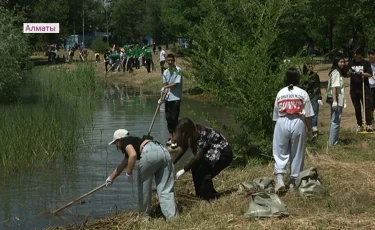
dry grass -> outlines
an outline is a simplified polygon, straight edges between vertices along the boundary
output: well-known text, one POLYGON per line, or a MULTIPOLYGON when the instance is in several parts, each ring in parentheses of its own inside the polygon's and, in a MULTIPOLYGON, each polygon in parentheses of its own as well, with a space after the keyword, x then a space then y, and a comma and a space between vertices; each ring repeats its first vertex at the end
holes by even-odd
POLYGON ((321 136, 319 142, 310 145, 306 157, 306 167, 316 166, 328 193, 325 197, 317 198, 300 198, 297 193, 288 193, 280 198, 286 203, 291 216, 281 219, 273 218, 258 220, 245 218, 243 214, 247 211, 250 200, 248 196, 241 195, 237 193, 239 183, 262 176, 272 176, 273 163, 262 165, 249 163, 246 167, 227 169, 215 178, 214 182, 218 191, 224 194, 220 199, 209 202, 198 200, 193 194, 193 187, 190 174, 181 179, 176 181, 176 196, 180 214, 178 218, 171 222, 167 222, 162 218, 155 198, 154 217, 151 221, 145 221, 135 212, 127 212, 104 219, 97 220, 78 226, 72 226, 58 229, 313 229, 375 229, 375 192, 375 178, 375 157, 372 153, 373 146, 371 137, 356 136, 352 133, 347 132, 342 136, 351 138, 351 142, 347 142, 344 146, 325 149, 326 134, 321 136))

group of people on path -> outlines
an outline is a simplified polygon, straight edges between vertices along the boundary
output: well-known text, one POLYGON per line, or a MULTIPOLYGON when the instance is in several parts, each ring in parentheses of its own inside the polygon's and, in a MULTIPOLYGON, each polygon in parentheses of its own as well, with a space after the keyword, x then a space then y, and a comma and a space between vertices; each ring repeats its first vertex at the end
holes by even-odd
MULTIPOLYGON (((109 71, 108 66, 112 72, 117 72, 124 71, 132 72, 135 70, 140 69, 141 66, 145 66, 149 74, 151 71, 155 71, 155 64, 153 60, 153 55, 151 51, 147 45, 142 46, 137 44, 138 45, 125 45, 121 47, 114 45, 112 49, 108 50, 104 53, 104 62, 106 73, 109 71)), ((166 53, 161 46, 158 47, 160 55, 160 65, 163 75, 165 62, 165 57, 166 53)))
POLYGON ((151 205, 152 191, 152 181, 154 178, 160 203, 161 211, 167 220, 172 220, 179 214, 176 206, 174 188, 175 180, 182 176, 186 172, 191 171, 193 179, 196 195, 201 198, 207 200, 219 197, 219 193, 214 189, 212 179, 220 173, 224 169, 229 166, 233 159, 233 154, 230 146, 226 138, 219 132, 209 127, 194 123, 191 119, 187 118, 179 119, 181 101, 183 84, 182 69, 175 65, 176 57, 172 54, 168 54, 163 61, 168 63, 168 68, 163 71, 163 86, 161 90, 161 99, 157 102, 160 104, 165 103, 165 111, 169 138, 166 144, 173 148, 179 147, 178 152, 173 159, 165 146, 148 136, 138 137, 131 135, 129 131, 125 129, 119 129, 114 132, 113 139, 108 145, 113 145, 125 155, 122 161, 108 177, 105 182, 107 185, 112 184, 115 179, 126 169, 126 176, 129 183, 134 183, 133 173, 136 161, 139 160, 137 172, 138 198, 138 204, 139 210, 145 217, 149 218, 151 205), (191 160, 185 167, 174 174, 174 166, 190 147, 194 156, 191 160))
MULTIPOLYGON (((275 124, 273 140, 273 154, 275 161, 275 167, 274 172, 277 177, 277 182, 275 188, 276 192, 285 191, 288 186, 290 190, 295 190, 295 181, 299 173, 303 170, 306 146, 306 140, 316 138, 317 126, 317 118, 319 111, 319 105, 323 104, 320 89, 320 85, 319 76, 312 69, 312 64, 309 64, 309 71, 304 71, 308 76, 308 84, 305 82, 300 82, 301 76, 300 71, 295 68, 290 68, 287 72, 285 78, 285 87, 278 92, 274 106, 273 119, 276 123, 275 124), (290 166, 289 180, 286 186, 285 180, 288 169, 288 162, 290 166)), ((331 106, 331 122, 328 142, 329 146, 334 146, 340 143, 339 133, 342 114, 346 104, 344 78, 346 77, 350 78, 350 96, 355 110, 355 114, 357 122, 357 132, 361 132, 365 130, 368 132, 373 132, 372 123, 374 120, 373 114, 375 106, 375 52, 372 48, 368 50, 369 61, 364 59, 365 52, 363 47, 358 47, 354 53, 354 57, 347 65, 344 56, 336 57, 333 61, 329 77, 327 91, 327 98, 326 102, 331 106), (364 104, 365 122, 365 128, 362 122, 361 104, 364 104)))

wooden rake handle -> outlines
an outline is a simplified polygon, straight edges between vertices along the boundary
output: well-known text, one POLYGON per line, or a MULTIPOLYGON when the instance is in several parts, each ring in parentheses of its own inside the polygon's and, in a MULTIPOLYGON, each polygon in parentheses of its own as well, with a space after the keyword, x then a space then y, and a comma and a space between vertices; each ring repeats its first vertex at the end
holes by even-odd
POLYGON ((97 191, 101 189, 107 185, 106 183, 105 183, 101 185, 85 194, 77 198, 60 208, 52 212, 54 214, 55 214, 60 211, 68 207, 82 199, 97 191))
MULTIPOLYGON (((160 107, 160 104, 158 103, 157 107, 154 114, 151 124, 148 131, 148 135, 149 137, 153 126, 158 112, 160 107)), ((164 93, 161 97, 160 99, 163 100, 165 100, 165 98, 167 94, 168 93, 164 93)))

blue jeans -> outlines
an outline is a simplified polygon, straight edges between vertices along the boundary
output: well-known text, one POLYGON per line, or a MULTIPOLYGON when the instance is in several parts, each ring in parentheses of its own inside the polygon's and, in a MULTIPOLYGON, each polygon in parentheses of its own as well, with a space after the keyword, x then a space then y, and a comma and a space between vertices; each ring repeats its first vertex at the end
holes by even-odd
POLYGON ((312 127, 317 127, 318 125, 318 121, 319 107, 318 100, 313 100, 312 102, 311 100, 312 109, 313 107, 314 116, 312 118, 312 127))
POLYGON ((329 141, 329 146, 333 146, 338 144, 339 142, 339 134, 341 119, 343 107, 339 106, 338 106, 336 110, 333 110, 331 107, 331 123, 329 141))

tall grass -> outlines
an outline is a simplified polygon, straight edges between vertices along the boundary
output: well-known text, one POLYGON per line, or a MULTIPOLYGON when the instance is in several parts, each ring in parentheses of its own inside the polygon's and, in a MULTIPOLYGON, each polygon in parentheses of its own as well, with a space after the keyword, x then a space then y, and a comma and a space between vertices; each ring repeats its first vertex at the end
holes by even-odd
POLYGON ((0 148, 1 170, 8 172, 23 171, 32 168, 44 166, 48 166, 57 160, 71 160, 76 156, 80 131, 84 128, 86 124, 92 120, 92 116, 95 106, 95 102, 100 88, 95 78, 95 72, 93 66, 85 64, 86 65, 78 65, 75 70, 71 70, 63 68, 35 68, 30 73, 22 91, 21 100, 17 104, 9 106, 2 106, 2 113, 0 113, 0 148))

